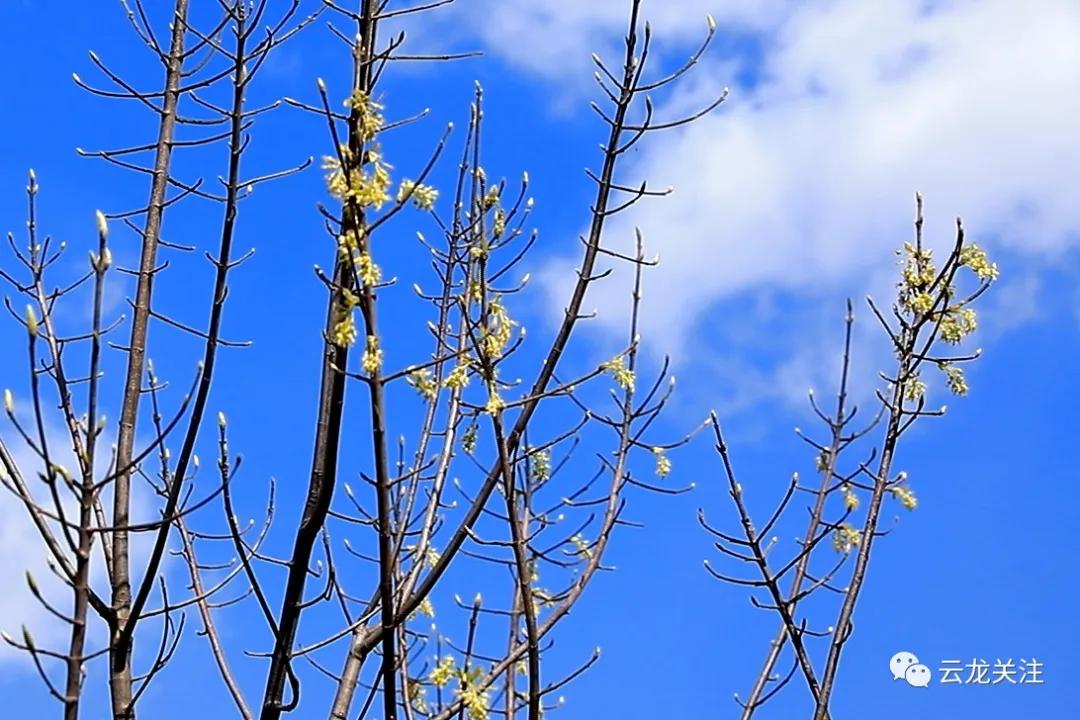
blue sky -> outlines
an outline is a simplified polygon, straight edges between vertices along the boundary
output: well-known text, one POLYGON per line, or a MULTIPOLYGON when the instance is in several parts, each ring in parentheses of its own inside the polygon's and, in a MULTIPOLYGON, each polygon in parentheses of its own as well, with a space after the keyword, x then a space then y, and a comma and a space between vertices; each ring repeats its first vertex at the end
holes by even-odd
MULTIPOLYGON (((1003 278, 984 300, 970 398, 948 399, 950 413, 913 431, 898 458, 920 500, 912 514, 888 505, 889 536, 879 543, 846 654, 833 716, 1000 718, 1065 716, 1080 700, 1072 674, 1080 663, 1072 560, 1080 549, 1074 448, 1080 383, 1074 360, 1080 348, 1080 173, 1080 137, 1069 125, 1080 113, 1080 6, 1072 2, 825 2, 646 2, 668 67, 685 57, 711 11, 722 28, 717 50, 675 94, 657 100, 663 114, 676 114, 729 85, 732 96, 719 112, 689 130, 656 137, 630 158, 623 172, 677 190, 611 225, 611 244, 629 242, 636 224, 662 263, 646 280, 643 336, 652 363, 671 353, 679 390, 657 433, 670 438, 696 426, 713 407, 721 413, 749 502, 763 516, 794 470, 811 477, 814 455, 791 431, 815 426, 804 392, 831 393, 836 380, 845 297, 888 297, 897 268, 891 251, 909 237, 915 190, 925 193, 930 242, 946 245, 955 215, 1000 264, 1003 278), (1045 663, 1044 686, 910 688, 887 675, 888 658, 903 649, 935 668, 943 660, 1035 658, 1045 663)), ((612 58, 625 12, 624 2, 459 0, 458 6, 410 31, 419 49, 482 48, 484 57, 439 67, 392 70, 382 91, 391 117, 431 108, 430 119, 385 141, 387 156, 403 176, 420 165, 447 122, 464 126, 475 80, 487 90, 486 167, 513 180, 529 171, 540 243, 530 265, 535 282, 512 310, 531 333, 545 339, 559 316, 591 195, 581 166, 595 164, 604 129, 588 110, 592 49, 612 58)), ((600 575, 556 636, 549 672, 572 668, 602 646, 602 661, 566 690, 562 718, 731 717, 733 692, 747 693, 775 627, 773 617, 751 607, 743 590, 715 583, 702 568, 702 559, 719 560, 694 516, 701 507, 714 524, 736 527, 717 461, 706 441, 673 452, 674 481, 697 489, 677 498, 634 496, 630 515, 647 526, 618 532, 609 555, 618 572, 600 575)), ((60 271, 76 273, 94 239, 93 210, 119 211, 143 203, 144 183, 73 151, 152 141, 153 126, 139 109, 89 97, 71 83, 72 71, 97 84, 86 50, 149 84, 158 72, 131 37, 119 4, 98 0, 65 8, 30 0, 0 3, 0 229, 22 232, 27 168, 35 168, 41 183, 41 227, 74 249, 60 271)), ((225 352, 211 405, 230 417, 231 444, 246 457, 239 501, 256 516, 268 476, 277 477, 280 509, 271 549, 284 553, 298 513, 308 466, 324 296, 310 268, 333 260, 315 205, 325 197, 321 173, 315 169, 258 190, 241 208, 238 246, 258 248, 254 260, 234 275, 224 335, 254 341, 251 349, 225 352)), ((285 95, 313 101, 315 77, 324 77, 335 96, 347 93, 347 54, 317 25, 282 50, 252 93, 253 104, 285 95)), ((152 716, 168 719, 196 710, 223 718, 226 697, 192 624, 179 663, 146 698, 152 716)), ((325 154, 329 145, 322 121, 286 108, 261 120, 246 166, 254 175, 325 154)), ((11 584, 0 600, 0 628, 47 626, 17 578, 41 553, 8 497, 0 505, 0 577, 11 584)), ((625 283, 617 277, 589 296, 599 313, 566 363, 586 369, 623 345, 625 283)), ((204 317, 209 267, 197 254, 172 257, 158 301, 195 323, 204 317)), ((56 712, 25 659, 0 651, 0 692, 22 717, 44 717, 56 712)), ((866 401, 889 355, 862 301, 857 304, 855 392, 866 401)), ((383 269, 424 284, 424 255, 411 236, 426 222, 416 214, 395 222, 383 269)), ((186 388, 199 350, 190 340, 158 327, 152 354, 161 375, 186 388)), ((212 248, 219 211, 193 202, 168 218, 165 237, 212 248)), ((438 604, 440 629, 460 638, 465 616, 452 610, 452 592, 468 597, 491 582, 464 563, 450 573, 438 604)), ((0 384, 26 398, 25 360, 17 327, 0 323, 0 384)), ((249 647, 266 648, 250 609, 221 613, 225 635, 249 647)), ((419 351, 417 329, 394 321, 387 363, 402 364, 419 351)), ((297 718, 324 717, 329 683, 312 673, 297 718)), ((805 717, 805 693, 797 680, 761 717, 805 717)), ((235 653, 234 663, 252 701, 261 693, 262 663, 235 653)), ((133 236, 116 227, 112 248, 121 265, 138 256, 133 236)), ((103 708, 103 667, 90 670, 90 718, 103 708)), ((177 161, 190 176, 222 157, 201 150, 177 161)), ((409 318, 408 283, 386 312, 409 318)), ((332 627, 316 615, 301 630, 309 641, 332 627)), ((73 303, 61 318, 73 327, 86 322, 86 311, 73 303)), ((453 142, 435 180, 451 178, 457 150, 453 142)), ((363 467, 366 450, 345 448, 345 467, 363 467)), ((110 297, 114 314, 125 310, 119 287, 110 297)), ((824 626, 836 616, 831 606, 814 615, 824 626)), ((116 364, 105 387, 119 387, 116 364)), ((397 433, 415 417, 404 410, 397 433)), ((358 402, 349 421, 362 425, 358 402)))

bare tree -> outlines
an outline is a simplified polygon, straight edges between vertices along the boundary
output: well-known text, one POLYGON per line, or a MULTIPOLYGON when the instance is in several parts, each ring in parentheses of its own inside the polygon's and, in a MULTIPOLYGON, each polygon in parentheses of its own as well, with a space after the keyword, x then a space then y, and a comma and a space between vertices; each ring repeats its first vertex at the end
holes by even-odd
POLYGON ((145 106, 158 121, 155 141, 87 154, 148 177, 150 199, 140 208, 100 215, 88 272, 54 287, 55 264, 63 251, 36 230, 37 177, 29 181, 29 235, 23 248, 11 239, 16 268, 0 274, 28 304, 24 314, 9 308, 26 333, 31 407, 28 413, 7 391, 4 407, 13 430, 37 461, 29 468, 0 440, 4 487, 25 507, 73 601, 70 611, 52 605, 29 576, 30 591, 72 632, 66 649, 41 648, 28 632, 4 640, 27 653, 68 719, 80 716, 86 663, 107 657, 112 718, 134 718, 140 700, 177 654, 188 611, 196 612, 217 670, 239 717, 274 719, 299 707, 302 688, 329 676, 334 691, 322 701, 329 718, 341 718, 366 715, 378 698, 383 718, 540 717, 560 689, 597 661, 596 652, 563 677, 541 671, 551 634, 599 572, 614 529, 623 524, 631 490, 668 493, 666 450, 690 439, 664 443, 649 436, 672 391, 664 365, 651 383, 640 383, 637 317, 647 259, 640 234, 633 254, 617 252, 606 239, 607 222, 645 198, 667 194, 621 176, 619 161, 652 132, 686 125, 721 105, 725 94, 688 117, 659 121, 651 101, 697 64, 716 32, 710 17, 705 42, 681 69, 653 80, 647 73, 652 30, 641 18, 641 0, 630 0, 623 56, 614 66, 594 55, 603 102, 592 105, 606 127, 578 270, 560 326, 537 346, 511 314, 529 276, 520 274, 537 237, 526 228, 532 204, 527 173, 516 187, 488 172, 483 163, 484 96, 476 88, 452 188, 442 196, 431 181, 450 144, 451 128, 437 134, 428 162, 399 180, 383 155, 383 136, 426 115, 386 119, 379 83, 397 61, 450 61, 465 56, 405 54, 405 32, 383 38, 385 24, 413 22, 451 0, 417 4, 362 0, 354 10, 328 0, 306 15, 298 2, 174 1, 166 42, 140 0, 126 8, 134 31, 166 72, 159 90, 139 90, 92 53, 91 60, 116 89, 103 90, 75 78, 88 92, 145 106), (210 490, 194 491, 200 465, 196 449, 209 442, 207 420, 219 351, 247 344, 221 336, 231 273, 250 256, 233 248, 241 204, 255 186, 305 169, 311 160, 251 177, 244 161, 257 117, 283 104, 308 113, 327 127, 331 149, 323 163, 333 207, 320 207, 334 268, 315 271, 327 294, 317 411, 306 501, 287 558, 274 557, 265 545, 276 509, 272 482, 262 523, 240 524, 233 490, 242 461, 230 448, 226 407, 216 417, 217 473, 210 490), (351 55, 352 87, 336 90, 319 81, 315 98, 249 108, 246 95, 273 51, 325 12, 351 55), (161 254, 194 250, 162 232, 178 202, 216 202, 221 208, 219 239, 210 259, 209 316, 199 325, 155 305, 155 287, 167 265, 161 254), (605 279, 615 264, 629 265, 635 279, 625 348, 576 377, 560 369, 571 348, 589 287, 605 279), (379 299, 404 295, 398 276, 384 279, 378 244, 405 222, 420 223, 434 278, 422 268, 400 267, 431 314, 406 319, 431 352, 393 367, 404 355, 387 342, 379 299), (491 567, 506 581, 494 600, 459 601, 462 640, 426 627, 449 567, 467 563, 482 575, 491 567), (154 371, 150 328, 166 325, 192 338, 201 352, 190 390, 180 398, 154 371), (228 647, 215 620, 224 606, 250 604, 264 621, 270 651, 228 647), (220 192, 173 172, 173 154, 198 148, 222 150, 220 192), (115 271, 135 277, 130 319, 105 320, 104 291, 115 271), (240 651, 269 660, 261 702, 252 702, 231 668, 240 651), (67 336, 57 328, 56 307, 89 292, 93 309, 90 329, 67 336), (115 268, 109 245, 110 224, 121 222, 142 242, 137 268, 115 268), (163 564, 171 540, 187 569, 185 593, 171 593, 163 564), (367 447, 371 461, 349 471, 363 491, 342 480, 339 457, 344 446, 367 447), (107 463, 100 461, 105 408, 118 408, 117 443, 107 463), (311 613, 337 618, 338 631, 306 638, 300 621, 311 613), (101 378, 118 364, 125 378, 120 398, 103 397, 101 378), (143 484, 155 498, 150 520, 135 519, 132 499, 143 484), (347 386, 359 385, 364 422, 346 422, 347 386), (46 430, 55 404, 67 433, 59 447, 46 430), (108 635, 96 650, 87 625, 96 616, 108 635), (191 18, 214 5, 221 17, 204 28, 191 18), (153 660, 139 673, 132 662, 143 643, 153 660), (127 325, 130 335, 125 345, 107 345, 106 339, 127 325), (132 537, 148 537, 146 556, 132 551, 132 537), (85 376, 72 375, 72 354, 86 363, 85 376), (94 587, 95 572, 107 579, 107 594, 94 587), (156 642, 137 629, 158 625, 156 642), (76 457, 74 473, 59 460, 76 457))
POLYGON ((549 337, 527 336, 515 313, 527 296, 529 252, 536 246, 528 173, 510 183, 485 165, 485 91, 477 86, 462 130, 435 128, 426 161, 395 178, 393 132, 408 125, 422 133, 427 112, 389 117, 384 82, 398 62, 446 63, 474 53, 406 53, 404 30, 453 1, 359 0, 355 8, 325 0, 307 12, 300 1, 176 0, 160 29, 141 0, 123 4, 135 34, 165 73, 157 89, 140 90, 91 52, 109 90, 75 79, 88 92, 150 110, 157 134, 123 148, 81 153, 147 178, 147 201, 134 209, 98 214, 86 271, 56 280, 66 248, 39 232, 37 175, 29 174, 27 240, 9 238, 14 261, 0 272, 19 300, 4 298, 26 344, 28 404, 4 391, 10 431, 0 437, 0 483, 28 515, 71 604, 61 608, 28 572, 28 590, 67 632, 65 647, 44 647, 28 631, 3 640, 26 653, 67 719, 100 712, 83 707, 87 664, 106 663, 112 718, 132 719, 152 682, 168 683, 189 614, 194 618, 237 717, 274 720, 300 707, 340 720, 380 711, 383 719, 539 718, 600 655, 586 652, 572 671, 543 664, 555 631, 605 565, 605 554, 635 491, 673 495, 668 451, 710 428, 739 527, 730 532, 704 522, 721 553, 749 569, 743 576, 707 567, 716 578, 750 589, 753 604, 778 616, 777 631, 741 712, 746 720, 800 674, 819 720, 828 717, 842 657, 889 497, 911 510, 917 501, 905 474, 894 470, 900 441, 916 420, 945 414, 927 407, 927 371, 938 368, 952 393, 968 392, 961 365, 978 355, 949 350, 975 331, 974 303, 998 273, 958 223, 956 240, 939 266, 923 241, 920 197, 913 241, 903 247, 899 294, 888 313, 869 302, 896 359, 868 419, 849 400, 853 313, 849 302, 835 409, 810 404, 825 428, 823 440, 802 436, 815 451, 820 482, 810 487, 794 475, 764 525, 753 520, 717 416, 675 441, 657 440, 655 426, 673 391, 665 360, 645 382, 638 323, 644 273, 652 265, 639 232, 630 251, 607 230, 609 221, 643 200, 668 194, 622 172, 621 160, 654 132, 688 125, 721 105, 727 92, 688 117, 657 119, 653 103, 699 63, 717 32, 711 17, 703 44, 673 73, 650 76, 651 31, 638 0, 630 0, 622 56, 610 64, 594 54, 604 136, 576 272, 560 324, 549 337), (232 273, 252 255, 235 249, 242 203, 258 185, 306 170, 312 159, 251 174, 249 149, 258 118, 279 108, 302 114, 319 133, 329 202, 318 207, 330 269, 314 268, 327 303, 318 349, 318 391, 305 499, 282 558, 269 538, 278 509, 275 483, 255 479, 267 498, 260 523, 237 519, 256 491, 236 494, 242 459, 230 445, 228 407, 211 410, 220 352, 248 344, 222 335, 232 273), (275 49, 323 16, 348 53, 349 87, 317 82, 311 96, 251 107, 247 97, 275 49), (631 276, 625 344, 615 356, 569 370, 566 357, 592 357, 592 347, 578 341, 588 291, 623 266, 631 276), (211 278, 184 277, 187 287, 203 286, 209 316, 186 320, 186 307, 164 308, 157 291, 173 254, 204 250, 211 278), (165 218, 195 202, 211 203, 220 214, 213 248, 165 235, 165 218), (151 359, 153 352, 190 355, 195 370, 185 393, 158 376, 151 359), (265 630, 235 646, 218 630, 230 607, 250 608, 265 630), (809 498, 807 530, 790 551, 774 536, 804 493, 809 498), (104 296, 119 272, 135 278, 129 316, 111 318, 104 296), (121 224, 141 246, 136 268, 114 264, 109 232, 121 224), (220 183, 213 189, 174 170, 176 155, 199 152, 220 183), (384 245, 416 232, 429 264, 399 264, 384 245), (90 326, 73 333, 62 330, 58 307, 79 301, 91 306, 90 326), (822 630, 803 601, 820 593, 837 595, 836 619, 822 630), (265 661, 261 699, 253 697, 235 666, 265 661), (169 327, 193 345, 151 343, 151 327, 169 327), (484 591, 467 600, 449 592, 456 574, 484 591), (164 567, 169 551, 183 562, 183 591, 164 567), (108 411, 118 415, 115 446, 104 451, 108 411), (197 450, 211 448, 217 462, 202 470, 197 450), (115 397, 102 380, 113 373, 124 378, 115 397), (140 518, 138 494, 151 495, 149 518, 140 518), (408 296, 415 313, 387 318, 408 296), (21 462, 14 443, 26 449, 33 461, 21 462))
POLYGON ((852 635, 854 610, 866 580, 873 544, 888 531, 882 529, 882 509, 890 496, 911 511, 918 503, 905 472, 893 472, 901 439, 918 419, 944 416, 947 407, 928 408, 925 370, 939 370, 949 391, 964 396, 969 390, 961 365, 974 360, 981 354, 954 350, 977 328, 973 302, 986 291, 999 272, 980 247, 965 240, 963 227, 958 219, 955 242, 939 267, 923 238, 923 198, 916 196, 915 239, 901 250, 902 273, 897 298, 886 314, 868 297, 869 308, 887 336, 896 365, 892 372, 880 374, 885 386, 875 392, 877 409, 868 419, 849 400, 853 307, 848 301, 840 376, 835 408, 831 413, 821 408, 811 390, 810 405, 826 431, 821 442, 796 431, 814 450, 820 483, 807 487, 795 473, 764 525, 756 524, 747 508, 745 487, 738 481, 716 414, 711 419, 716 448, 739 524, 738 532, 724 532, 700 518, 702 525, 714 536, 717 551, 751 568, 749 576, 716 571, 706 560, 707 571, 722 581, 751 589, 752 605, 776 614, 780 622, 762 668, 746 700, 735 697, 746 720, 798 675, 802 676, 813 702, 815 720, 828 718, 843 649, 852 635), (789 556, 781 556, 783 544, 774 532, 793 508, 792 499, 808 494, 808 526, 789 556), (834 593, 839 599, 838 617, 824 629, 803 612, 805 599, 820 593, 834 593), (790 645, 790 669, 777 671, 790 645), (861 529, 855 524, 865 500, 861 529), (823 656, 823 664, 815 664, 815 655, 823 656), (813 646, 824 642, 823 653, 813 646), (966 292, 960 284, 975 285, 966 292))

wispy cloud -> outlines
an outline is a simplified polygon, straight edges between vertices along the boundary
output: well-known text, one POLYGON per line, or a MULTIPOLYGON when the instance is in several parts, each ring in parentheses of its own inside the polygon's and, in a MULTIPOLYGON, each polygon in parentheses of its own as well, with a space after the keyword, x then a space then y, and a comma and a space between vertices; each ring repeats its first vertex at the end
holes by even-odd
MULTIPOLYGON (((0 498, 0 573, 10 584, 0 596, 0 630, 21 640, 20 627, 24 625, 31 631, 37 646, 61 652, 68 639, 69 627, 54 618, 31 593, 25 581, 28 572, 32 575, 44 598, 56 609, 66 612, 71 604, 71 590, 49 567, 47 560, 48 552, 24 505, 6 488, 0 498)), ((20 440, 13 441, 5 434, 14 459, 37 502, 51 512, 55 508, 40 478, 44 465, 37 453, 20 440)), ((78 466, 67 431, 59 425, 47 424, 46 432, 53 462, 73 470, 78 466)), ((136 482, 132 487, 133 522, 144 522, 154 518, 154 504, 148 489, 136 482)), ((95 545, 91 561, 91 585, 101 594, 108 597, 108 585, 99 545, 95 545)), ((7 662, 16 667, 31 671, 30 657, 0 641, 0 667, 7 662)), ((132 565, 138 569, 149 554, 151 539, 149 532, 132 536, 132 565)), ((108 433, 101 435, 95 475, 101 479, 108 474, 111 439, 108 433)), ((61 491, 61 501, 69 522, 78 518, 78 507, 74 498, 61 491)), ((97 649, 107 640, 102 624, 91 619, 91 642, 97 649)), ((63 546, 63 534, 59 523, 51 522, 54 533, 63 546)), ((172 564, 166 554, 164 573, 168 573, 172 564)), ((105 496, 102 502, 108 506, 112 498, 105 496)))
MULTIPOLYGON (((783 16, 765 11, 726 18, 758 33, 764 53, 754 88, 737 88, 723 111, 677 134, 655 137, 626 170, 627 181, 646 176, 658 186, 675 184, 675 196, 647 204, 610 227, 609 242, 629 241, 637 225, 664 261, 649 277, 643 328, 655 346, 680 350, 702 345, 694 334, 714 325, 717 303, 754 292, 783 293, 802 315, 828 301, 834 309, 844 294, 890 293, 891 251, 909 237, 915 190, 927 197, 927 234, 939 247, 953 240, 955 216, 964 216, 969 236, 993 250, 1006 250, 1021 261, 1041 262, 1080 242, 1080 135, 1071 127, 1080 110, 1080 5, 1040 0, 1021 5, 1007 0, 921 2, 837 0, 786 5, 783 16)), ((538 9, 518 15, 522 27, 483 35, 499 53, 517 33, 530 33, 532 47, 559 47, 561 52, 587 52, 581 39, 603 30, 615 34, 626 3, 567 3, 563 13, 538 9)), ((669 102, 671 112, 704 101, 731 78, 721 76, 728 66, 717 63, 700 67, 699 78, 669 102)), ((694 23, 709 3, 682 0, 650 5, 659 31, 666 25, 681 34, 683 17, 694 23)), ((598 286, 592 299, 602 311, 601 323, 622 333, 624 286, 598 286)), ((725 317, 725 327, 744 323, 765 333, 778 329, 752 309, 725 317)), ((555 289, 573 276, 570 261, 554 263, 544 275, 555 289)), ((543 73, 551 66, 525 58, 520 61, 543 73)), ((788 375, 810 375, 809 369, 788 368, 788 375)))
MULTIPOLYGON (((482 41, 488 50, 515 66, 558 80, 560 87, 576 75, 588 80, 590 73, 590 52, 606 54, 618 47, 621 33, 627 26, 628 0, 550 0, 540 3, 523 0, 473 0, 457 4, 453 18, 457 27, 472 33, 482 41)), ((665 0, 644 3, 643 17, 650 22, 659 48, 673 49, 691 41, 699 41, 704 32, 706 15, 711 14, 721 25, 742 30, 764 31, 776 25, 787 13, 788 3, 751 0, 665 0)))

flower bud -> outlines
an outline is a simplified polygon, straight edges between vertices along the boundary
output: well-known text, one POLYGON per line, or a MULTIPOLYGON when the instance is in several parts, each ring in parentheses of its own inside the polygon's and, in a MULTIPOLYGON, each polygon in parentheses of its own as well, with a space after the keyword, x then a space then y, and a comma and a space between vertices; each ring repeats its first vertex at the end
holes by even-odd
POLYGON ((36 313, 31 305, 27 305, 26 310, 25 317, 27 329, 32 338, 37 337, 38 333, 38 319, 36 313))

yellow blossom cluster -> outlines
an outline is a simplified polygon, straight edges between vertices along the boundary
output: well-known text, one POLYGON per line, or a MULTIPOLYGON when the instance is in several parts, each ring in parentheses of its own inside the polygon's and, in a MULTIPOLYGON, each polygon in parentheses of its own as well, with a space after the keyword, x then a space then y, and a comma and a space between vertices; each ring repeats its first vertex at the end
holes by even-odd
POLYGON ((344 105, 352 110, 356 117, 356 127, 361 139, 365 142, 371 142, 386 123, 381 111, 384 107, 373 99, 363 90, 358 88, 353 91, 351 96, 344 101, 344 105))
POLYGON ((462 702, 470 720, 487 720, 489 712, 489 690, 480 684, 484 674, 480 667, 475 666, 466 671, 459 672, 459 685, 457 693, 462 702))
POLYGON ((849 511, 854 511, 858 509, 860 502, 858 495, 856 494, 851 486, 845 484, 842 489, 845 507, 849 511))
POLYGON ((361 245, 361 239, 364 235, 364 230, 360 228, 353 228, 338 236, 337 240, 339 256, 343 262, 352 262, 356 276, 362 285, 370 287, 377 285, 381 280, 381 270, 367 251, 361 245))
POLYGON ((905 243, 902 252, 904 259, 904 267, 902 272, 904 284, 912 288, 924 288, 930 286, 936 277, 936 270, 933 263, 932 251, 927 249, 918 249, 913 243, 905 243))
POLYGON ((581 534, 576 534, 570 538, 570 542, 575 546, 576 554, 581 555, 587 558, 592 558, 593 553, 589 543, 581 534))
POLYGON ((905 399, 912 401, 917 401, 924 396, 927 388, 925 383, 916 373, 905 381, 903 394, 905 399))
POLYGON ((425 598, 420 604, 418 608, 420 612, 430 618, 435 618, 435 610, 432 602, 429 598, 425 598))
POLYGON ((359 298, 347 288, 341 288, 341 303, 336 321, 331 334, 331 341, 340 347, 348 347, 355 343, 358 336, 353 310, 359 302, 359 298))
POLYGON ((482 238, 470 247, 470 256, 476 260, 482 260, 488 257, 490 249, 486 239, 482 238))
POLYGON ((917 247, 910 242, 905 243, 901 252, 903 266, 899 300, 902 306, 917 314, 924 314, 930 311, 935 303, 934 297, 928 291, 935 281, 937 274, 931 250, 917 247))
POLYGON ((429 681, 437 687, 441 688, 446 686, 454 677, 456 673, 456 668, 454 658, 448 655, 441 659, 433 669, 429 675, 429 681))
POLYGON ((837 552, 848 553, 855 547, 861 544, 861 534, 858 530, 848 523, 844 523, 837 527, 833 534, 833 545, 837 552))
POLYGON ((477 280, 470 280, 468 286, 467 297, 470 302, 481 303, 483 299, 485 287, 481 281, 477 280))
POLYGON ((502 355, 512 335, 512 329, 517 323, 511 319, 508 312, 499 298, 495 296, 488 305, 486 330, 481 341, 481 350, 488 359, 495 359, 502 355))
POLYGON ((369 335, 367 341, 361 363, 363 371, 370 375, 378 372, 382 368, 383 353, 377 336, 369 335))
POLYGON ((964 373, 962 368, 956 366, 948 363, 941 363, 940 367, 944 373, 950 390, 955 394, 961 396, 966 395, 969 389, 964 373))
POLYGON ((391 167, 382 160, 378 146, 374 146, 362 153, 362 158, 358 161, 354 161, 351 150, 344 145, 339 148, 340 157, 325 156, 323 160, 323 169, 327 171, 326 179, 328 192, 343 202, 353 201, 363 209, 369 208, 380 209, 389 199, 389 192, 392 181, 389 171, 391 167))
POLYGON ((997 280, 999 273, 996 263, 991 263, 988 259, 986 252, 974 243, 965 245, 961 250, 959 260, 962 265, 972 270, 980 280, 988 281, 997 280))
POLYGON ((410 614, 409 619, 414 620, 420 613, 430 618, 435 618, 435 608, 430 598, 425 597, 420 603, 414 611, 410 614))
POLYGON ((493 383, 489 385, 488 399, 483 411, 491 415, 495 415, 502 411, 506 404, 499 394, 493 383))
POLYGON ((951 309, 945 312, 940 319, 939 330, 940 336, 943 341, 950 344, 958 344, 968 335, 974 332, 977 328, 977 317, 975 311, 970 308, 951 309))
POLYGON ((437 389, 437 385, 433 378, 430 370, 426 369, 418 369, 408 374, 408 382, 421 396, 427 400, 432 400, 436 397, 437 389))
POLYGON ((653 447, 652 452, 655 458, 656 463, 655 472, 657 476, 663 478, 668 476, 672 469, 672 465, 671 461, 667 456, 664 449, 660 447, 653 447))
POLYGON ((486 720, 489 712, 489 700, 487 688, 480 686, 484 676, 484 670, 478 666, 474 666, 468 669, 457 667, 452 656, 447 655, 442 658, 431 671, 428 677, 429 682, 436 687, 441 688, 446 687, 453 679, 459 683, 456 692, 469 716, 470 720, 486 720))
POLYGON ((910 297, 908 301, 908 307, 913 311, 920 314, 924 314, 930 311, 934 305, 934 299, 928 292, 917 292, 910 297))
POLYGON ((374 261, 369 253, 361 253, 355 259, 355 265, 357 276, 364 285, 368 287, 372 287, 378 284, 381 280, 381 271, 378 265, 374 261))
POLYGON ((917 498, 911 489, 905 486, 898 485, 890 488, 890 491, 896 499, 900 501, 903 506, 908 510, 914 510, 917 506, 917 498))
POLYGON ((613 377, 617 385, 625 390, 632 391, 635 389, 635 373, 626 366, 623 356, 619 355, 600 365, 600 369, 613 377))
MULTIPOLYGON (((967 306, 971 299, 949 304, 956 292, 934 267, 932 251, 906 242, 901 252, 903 268, 899 294, 899 305, 919 319, 936 324, 937 337, 946 344, 958 345, 978 328, 978 318, 975 310, 967 306)), ((954 260, 958 266, 970 270, 985 286, 998 278, 999 272, 996 264, 990 262, 985 251, 974 243, 961 246, 954 260)), ((936 361, 952 393, 965 396, 969 389, 963 370, 950 362, 936 361)), ((921 400, 926 392, 926 384, 916 374, 904 380, 903 397, 911 402, 921 400)))
POLYGON ((448 388, 454 390, 462 390, 468 385, 470 376, 469 375, 470 362, 466 359, 462 359, 450 372, 444 381, 444 385, 448 388))
POLYGON ((533 478, 540 481, 547 480, 550 476, 551 469, 550 458, 550 452, 546 450, 542 450, 534 451, 530 448, 528 452, 530 453, 530 472, 533 478))
POLYGON ((410 180, 403 180, 400 185, 397 196, 397 202, 402 203, 408 199, 412 201, 415 206, 420 209, 429 211, 433 209, 439 194, 438 190, 432 186, 420 183, 410 180))

